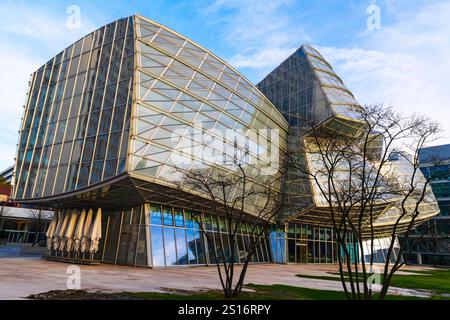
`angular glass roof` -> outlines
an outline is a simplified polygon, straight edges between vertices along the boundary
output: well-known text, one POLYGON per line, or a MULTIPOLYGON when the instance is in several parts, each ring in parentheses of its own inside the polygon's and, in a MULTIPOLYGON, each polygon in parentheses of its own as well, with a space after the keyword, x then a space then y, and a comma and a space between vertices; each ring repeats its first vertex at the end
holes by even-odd
POLYGON ((340 116, 357 121, 359 120, 358 109, 360 105, 358 101, 354 97, 352 93, 345 85, 338 75, 334 71, 332 67, 318 51, 309 45, 303 45, 300 50, 302 49, 306 57, 309 62, 312 69, 317 77, 329 103, 332 111, 335 115, 340 116))
MULTIPOLYGON (((263 94, 248 80, 228 64, 207 50, 201 47, 189 39, 165 27, 142 16, 138 16, 140 21, 141 31, 140 39, 145 43, 139 45, 139 50, 144 56, 149 58, 150 62, 154 62, 155 66, 150 66, 145 62, 147 70, 157 77, 160 76, 169 64, 171 66, 167 71, 176 79, 182 78, 189 80, 197 69, 196 78, 193 83, 189 86, 189 90, 204 98, 209 95, 208 89, 211 89, 211 83, 216 81, 221 83, 221 85, 216 84, 214 91, 219 91, 229 97, 232 91, 237 92, 240 98, 244 99, 271 118, 281 126, 287 129, 287 125, 285 119, 263 94), (166 56, 168 55, 175 57, 175 60, 167 58, 166 64, 161 64, 161 56, 166 56), (152 59, 152 55, 157 55, 157 58, 152 59)), ((164 77, 168 76, 166 71, 164 77)))
MULTIPOLYGON (((259 190, 270 184, 274 192, 280 192, 281 184, 276 180, 279 174, 278 165, 286 150, 286 136, 289 128, 286 120, 263 94, 235 70, 210 52, 171 30, 141 16, 135 16, 136 40, 135 97, 131 139, 127 169, 134 178, 149 182, 174 188, 182 186, 187 193, 193 193, 192 187, 186 177, 187 171, 200 172, 209 178, 215 175, 237 175, 234 159, 245 156, 241 161, 248 178, 247 187, 259 190)), ((245 209, 247 213, 257 213, 264 199, 259 196, 245 201, 245 209)), ((229 194, 235 197, 239 196, 239 187, 234 185, 229 194)), ((193 192, 203 200, 207 195, 203 192, 193 192)))

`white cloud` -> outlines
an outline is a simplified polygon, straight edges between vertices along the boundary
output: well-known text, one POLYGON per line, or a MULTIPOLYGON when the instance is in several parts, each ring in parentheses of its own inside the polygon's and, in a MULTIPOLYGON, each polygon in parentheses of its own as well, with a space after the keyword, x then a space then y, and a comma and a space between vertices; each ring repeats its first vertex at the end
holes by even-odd
POLYGON ((219 36, 230 46, 239 53, 227 59, 233 66, 243 68, 255 68, 262 74, 269 71, 281 62, 298 48, 302 42, 310 40, 300 26, 293 22, 289 9, 294 2, 290 0, 273 0, 262 3, 257 0, 218 0, 204 10, 204 14, 209 15, 218 14, 214 20, 219 24, 222 34, 219 36))
POLYGON ((2 43, 0 53, 0 111, 2 123, 0 129, 0 170, 12 165, 15 154, 19 127, 28 88, 28 83, 31 73, 66 46, 78 39, 88 32, 95 29, 92 23, 82 15, 81 28, 72 30, 67 28, 66 23, 68 15, 65 10, 50 12, 51 8, 46 11, 35 5, 18 1, 7 1, 0 4, 0 42, 2 43))
POLYGON ((9 33, 13 35, 22 36, 43 41, 53 41, 50 43, 46 43, 46 45, 58 45, 61 41, 66 42, 67 37, 80 37, 94 29, 94 24, 84 16, 82 9, 80 12, 80 27, 77 29, 68 29, 67 22, 70 16, 65 7, 59 11, 54 8, 41 9, 44 6, 38 6, 19 1, 8 1, 0 4, 0 30, 5 33, 9 33), (53 9, 53 12, 48 11, 48 9, 53 9))
MULTIPOLYGON (((355 34, 353 39, 339 46, 322 46, 316 47, 324 55, 362 104, 373 104, 377 103, 390 104, 406 114, 423 113, 441 122, 444 131, 444 137, 434 143, 450 143, 450 133, 450 3, 432 0, 418 2, 404 1, 384 1, 381 13, 382 21, 380 30, 368 30, 355 34)), ((239 68, 248 68, 262 76, 287 58, 301 43, 312 41, 303 31, 289 11, 290 1, 272 1, 267 6, 257 5, 256 1, 217 1, 205 11, 209 14, 212 12, 223 13, 218 22, 225 31, 224 38, 238 53, 229 59, 230 63, 239 68)))
POLYGON ((360 47, 352 48, 318 47, 319 51, 327 58, 361 103, 366 104, 382 103, 391 104, 399 110, 408 114, 413 113, 423 113, 440 122, 444 130, 444 137, 433 144, 450 143, 450 59, 450 3, 440 3, 434 2, 424 5, 418 10, 404 8, 396 17, 396 23, 388 26, 384 26, 379 30, 363 33, 360 47))
POLYGON ((2 121, 0 133, 0 148, 2 151, 0 154, 0 170, 10 166, 13 162, 15 151, 15 147, 18 137, 17 132, 18 132, 27 90, 31 72, 39 65, 39 61, 21 52, 17 49, 9 48, 4 46, 0 52, 0 73, 3 75, 0 78, 0 112, 2 117, 2 121))
POLYGON ((229 59, 229 63, 233 66, 237 68, 267 68, 270 66, 275 66, 279 64, 283 61, 297 49, 295 48, 267 48, 266 50, 257 52, 249 56, 238 54, 229 59))

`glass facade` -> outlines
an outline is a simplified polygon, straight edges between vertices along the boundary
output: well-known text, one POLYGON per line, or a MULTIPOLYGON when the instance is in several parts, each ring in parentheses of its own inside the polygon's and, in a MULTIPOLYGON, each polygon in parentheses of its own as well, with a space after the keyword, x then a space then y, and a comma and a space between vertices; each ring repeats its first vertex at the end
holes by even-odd
MULTIPOLYGON (((272 261, 276 263, 313 263, 317 264, 338 263, 339 253, 345 262, 345 252, 343 248, 339 248, 336 233, 333 228, 290 222, 285 224, 285 228, 280 228, 271 232, 269 237, 272 255, 272 261)), ((383 263, 386 259, 391 239, 387 238, 376 238, 374 241, 374 250, 373 258, 375 263, 383 263)), ((361 249, 354 236, 350 232, 346 234, 346 245, 350 260, 353 262, 357 259, 361 259, 360 253, 361 249)), ((363 248, 364 258, 367 263, 370 259, 371 243, 369 239, 363 242, 363 248)), ((393 246, 393 252, 391 256, 392 262, 396 259, 399 249, 398 240, 393 246)))
MULTIPOLYGON (((214 264, 216 260, 229 259, 231 255, 231 251, 224 218, 216 215, 157 204, 149 204, 149 226, 152 257, 151 266, 201 265, 208 264, 214 264), (206 235, 202 232, 202 224, 206 235)), ((243 263, 249 247, 250 238, 260 231, 256 225, 252 233, 252 223, 243 223, 236 236, 237 244, 234 254, 236 263, 243 263)), ((253 263, 272 262, 268 239, 264 238, 259 243, 251 261, 253 263)))
MULTIPOLYGON (((194 194, 184 179, 184 172, 195 169, 213 177, 222 173, 236 175, 237 163, 242 164, 248 178, 246 186, 257 193, 279 177, 286 150, 288 124, 281 114, 261 92, 238 72, 211 52, 179 34, 151 20, 135 15, 109 24, 95 31, 68 47, 33 74, 21 129, 15 169, 15 201, 52 206, 63 212, 80 212, 88 206, 103 210, 101 247, 94 257, 100 261, 127 265, 162 266, 208 264, 233 255, 239 263, 243 261, 251 241, 253 227, 257 222, 251 217, 265 201, 261 196, 247 197, 245 205, 248 222, 238 231, 236 252, 231 252, 222 218, 206 212, 194 212, 174 206, 181 193, 176 187, 181 184, 186 197, 204 207, 206 195, 194 194), (207 237, 201 233, 199 223, 205 226, 207 237), (170 206, 154 204, 170 202, 170 206)), ((272 261, 268 240, 264 238, 251 259, 255 263, 272 261)), ((235 185, 230 193, 235 199, 245 192, 235 185)), ((76 256, 61 246, 58 256, 76 256)), ((275 194, 281 193, 281 183, 271 185, 275 194)))
POLYGON ((407 240, 405 238, 401 238, 401 243, 408 255, 406 260, 410 263, 419 264, 442 265, 450 266, 450 220, 448 216, 439 216, 424 223, 411 232, 407 240))
MULTIPOLYGON (((229 259, 231 255, 229 240, 225 225, 225 219, 221 216, 153 203, 147 203, 139 206, 118 210, 105 210, 102 223, 102 232, 104 236, 100 243, 100 250, 96 253, 95 258, 103 262, 124 265, 160 267, 186 265, 200 265, 215 264, 216 260, 229 259), (207 235, 201 229, 202 224, 207 235)), ((255 225, 251 221, 243 223, 236 237, 237 243, 236 250, 234 254, 236 263, 243 263, 247 253, 251 237, 260 232, 259 226, 255 225)), ((276 260, 271 255, 268 238, 262 238, 251 260, 252 263, 259 263, 270 262, 276 260)))
MULTIPOLYGON (((103 226, 105 237, 100 244, 104 248, 96 256, 103 262, 128 265, 161 267, 170 266, 215 264, 216 260, 228 259, 231 253, 225 226, 226 221, 223 217, 201 212, 158 204, 148 204, 119 211, 105 211, 103 226), (201 230, 201 223, 208 236, 209 240, 201 230), (147 233, 149 238, 148 249, 146 240, 147 233), (147 251, 150 257, 147 261, 147 251)), ((288 223, 285 228, 274 228, 267 236, 261 239, 252 258, 250 263, 337 263, 338 249, 333 228, 319 227, 296 223, 288 223)), ((259 233, 258 225, 252 232, 254 226, 251 221, 243 223, 236 237, 237 243, 236 250, 234 254, 236 263, 243 263, 246 256, 252 236, 259 233)), ((353 246, 352 236, 348 235, 347 243, 348 248, 353 246)), ((382 257, 385 250, 381 250, 378 254, 382 257)), ((379 245, 377 240, 375 247, 379 245)))
MULTIPOLYGON (((182 35, 144 17, 136 15, 109 24, 89 34, 62 51, 35 72, 31 80, 19 137, 14 174, 14 197, 16 201, 55 207, 62 212, 79 211, 89 206, 103 210, 101 248, 94 256, 98 260, 111 263, 142 266, 204 265, 232 256, 242 263, 252 239, 252 231, 258 222, 254 217, 265 203, 264 195, 258 193, 269 185, 273 194, 285 196, 285 202, 308 208, 321 204, 310 181, 291 168, 286 168, 285 184, 280 178, 286 154, 290 150, 302 150, 302 127, 311 117, 326 120, 327 129, 352 136, 363 128, 357 112, 359 104, 320 53, 308 46, 303 46, 256 86, 220 58, 182 35), (244 208, 248 222, 238 231, 236 251, 232 252, 226 236, 225 219, 204 211, 208 195, 193 191, 185 176, 188 171, 202 172, 208 177, 239 174, 237 163, 242 165, 248 179, 245 187, 257 195, 246 198, 244 208), (184 208, 188 200, 199 210, 193 211, 184 208), (207 235, 202 234, 200 226, 204 226, 207 235)), ((307 212, 308 221, 297 220, 299 212, 286 210, 279 216, 279 224, 288 226, 272 232, 263 239, 252 258, 252 262, 301 262, 328 263, 336 261, 336 248, 330 224, 321 210, 307 212)), ((231 199, 237 199, 245 192, 237 185, 230 188, 231 199)), ((301 153, 302 160, 312 162, 311 155, 301 153)))
POLYGON ((148 225, 146 219, 146 214, 144 206, 136 206, 136 207, 121 209, 105 210, 102 223, 102 234, 105 236, 101 239, 100 246, 101 250, 97 252, 96 257, 99 261, 110 263, 135 266, 148 266, 147 245, 147 231, 148 225))
MULTIPOLYGON (((142 17, 136 17, 136 38, 137 58, 135 119, 134 117, 129 163, 135 177, 180 184, 184 181, 183 171, 196 170, 211 176, 225 173, 236 174, 235 160, 242 161, 249 181, 248 188, 261 189, 277 177, 286 148, 287 125, 281 114, 270 103, 258 89, 232 68, 213 54, 186 38, 162 26, 142 17)), ((246 197, 246 210, 250 213, 257 212, 258 205, 265 202, 257 197, 246 197)), ((280 192, 281 185, 274 185, 276 192, 280 192)), ((240 194, 238 187, 230 193, 240 194)))
MULTIPOLYGON (((56 197, 75 198, 75 192, 91 187, 98 188, 87 197, 103 199, 105 195, 101 188, 106 181, 125 178, 136 179, 168 188, 166 194, 180 184, 186 192, 191 192, 189 185, 184 183, 184 172, 191 170, 201 171, 210 176, 221 174, 237 174, 236 162, 242 163, 248 178, 247 186, 255 190, 263 190, 267 184, 278 179, 286 149, 287 123, 279 112, 261 92, 234 69, 212 53, 168 28, 140 16, 134 16, 113 22, 81 39, 63 51, 34 73, 20 135, 15 170, 15 200, 33 203, 37 201, 52 206, 56 197)), ((259 204, 264 202, 260 195, 246 198, 245 210, 250 214, 257 212, 259 204)), ((135 191, 141 202, 154 198, 135 191)), ((275 193, 279 193, 282 187, 278 184, 272 184, 275 193)), ((233 192, 237 198, 242 193, 237 186, 233 192)), ((143 188, 154 190, 154 185, 143 188)))
POLYGON ((287 240, 288 248, 288 262, 295 263, 337 263, 338 254, 336 253, 337 247, 334 233, 331 228, 317 227, 301 224, 290 223, 288 226, 287 240))
POLYGON ((34 73, 30 85, 29 94, 20 134, 15 171, 16 187, 14 197, 18 199, 37 199, 79 190, 124 172, 127 151, 133 90, 134 54, 134 40, 133 17, 116 21, 95 31, 68 47, 34 73))
MULTIPOLYGON (((306 143, 302 138, 305 131, 309 130, 308 124, 314 121, 320 122, 328 129, 340 134, 353 134, 359 131, 362 125, 358 118, 358 112, 359 104, 329 64, 318 51, 308 45, 304 45, 293 54, 262 80, 257 86, 283 115, 289 123, 288 149, 291 155, 297 157, 299 162, 313 164, 310 158, 315 155, 305 153, 306 143)), ((294 213, 292 207, 298 210, 310 208, 322 200, 319 192, 314 192, 314 186, 309 180, 308 176, 297 169, 288 166, 286 170, 283 192, 287 206, 282 210, 281 218, 286 219, 294 213)), ((315 221, 304 221, 310 223, 315 221)))
MULTIPOLYGON (((331 66, 318 51, 308 45, 303 45, 260 82, 257 86, 283 115, 289 123, 288 149, 291 155, 297 158, 299 164, 305 166, 311 175, 293 167, 287 167, 283 189, 283 195, 286 206, 280 216, 281 220, 307 224, 328 228, 333 226, 328 202, 325 197, 329 177, 326 168, 332 166, 320 155, 320 149, 315 138, 307 135, 313 125, 317 126, 323 131, 345 141, 354 141, 367 134, 373 138, 367 153, 355 148, 356 155, 361 154, 360 160, 355 160, 352 175, 347 163, 339 164, 335 170, 337 178, 333 178, 336 185, 345 185, 344 181, 349 181, 358 187, 357 175, 362 173, 355 174, 356 162, 364 161, 368 173, 380 170, 383 177, 378 188, 387 194, 373 206, 373 226, 376 234, 381 237, 388 236, 400 213, 399 203, 396 207, 398 197, 391 190, 402 190, 402 186, 410 181, 413 173, 413 168, 403 155, 390 159, 388 164, 380 165, 375 156, 381 155, 384 145, 384 138, 380 135, 367 132, 368 128, 361 116, 361 106, 334 71, 331 66), (370 158, 362 159, 363 154, 370 154, 370 158)), ((416 225, 434 216, 439 212, 435 198, 428 187, 426 197, 419 207, 420 213, 416 220, 416 225)), ((405 216, 400 222, 398 233, 407 226, 410 220, 410 216, 405 216)), ((417 189, 426 182, 420 173, 415 180, 417 189)), ((369 234, 370 223, 368 218, 363 221, 363 233, 369 234)), ((415 201, 411 199, 406 204, 406 210, 414 211, 415 201)), ((358 216, 356 203, 354 217, 358 216)), ((374 177, 366 177, 370 180, 374 177)))
POLYGON ((421 160, 423 164, 421 170, 427 179, 429 179, 434 194, 437 198, 440 210, 440 216, 450 216, 450 145, 443 145, 441 146, 431 147, 422 149, 421 154, 421 160))
POLYGON ((292 127, 300 127, 313 120, 325 120, 335 115, 335 125, 341 132, 348 124, 346 120, 356 121, 350 124, 355 128, 359 128, 357 108, 358 110, 359 104, 329 64, 318 51, 308 45, 304 45, 293 54, 260 82, 257 86, 281 112, 292 127))
POLYGON ((450 145, 443 145, 424 148, 420 151, 421 170, 426 178, 429 179, 432 190, 437 200, 440 211, 439 215, 415 229, 407 243, 404 244, 411 253, 408 258, 409 262, 422 264, 445 265, 450 265, 450 145))

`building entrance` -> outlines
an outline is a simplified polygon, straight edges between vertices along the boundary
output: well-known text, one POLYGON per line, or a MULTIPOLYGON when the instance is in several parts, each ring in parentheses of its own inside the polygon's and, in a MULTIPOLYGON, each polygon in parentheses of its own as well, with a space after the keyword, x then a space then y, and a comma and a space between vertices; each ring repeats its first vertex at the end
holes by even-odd
POLYGON ((295 249, 296 247, 296 263, 307 263, 307 258, 308 250, 307 241, 305 240, 298 240, 297 239, 295 249))

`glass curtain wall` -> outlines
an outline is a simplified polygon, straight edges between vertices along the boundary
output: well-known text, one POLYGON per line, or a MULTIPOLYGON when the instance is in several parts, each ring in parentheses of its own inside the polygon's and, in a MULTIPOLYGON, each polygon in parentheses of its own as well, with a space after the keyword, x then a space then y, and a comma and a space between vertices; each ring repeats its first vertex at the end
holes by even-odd
POLYGON ((336 243, 334 239, 334 233, 331 228, 317 227, 301 224, 288 223, 287 241, 288 249, 288 262, 301 263, 332 263, 337 262, 336 243))
MULTIPOLYGON (((134 131, 131 137, 129 165, 132 171, 143 179, 183 184, 185 181, 183 172, 190 170, 200 170, 210 176, 217 174, 240 174, 236 168, 235 162, 241 162, 248 178, 248 187, 263 191, 265 186, 271 183, 275 193, 280 191, 280 184, 273 183, 277 179, 286 149, 287 124, 282 116, 260 91, 241 75, 210 52, 189 40, 166 28, 142 17, 137 16, 135 21, 136 29, 136 100, 133 126, 134 131)), ((262 195, 245 198, 245 208, 248 213, 258 213, 259 205, 265 201, 262 195)), ((239 190, 237 186, 229 193, 239 195, 239 190)), ((189 192, 189 182, 182 186, 189 192)))
MULTIPOLYGON (((387 258, 388 250, 392 240, 388 238, 379 238, 373 239, 373 259, 374 263, 384 263, 387 258)), ((370 262, 370 256, 371 248, 372 244, 370 240, 367 240, 363 242, 364 255, 366 256, 364 258, 366 262, 370 262)), ((398 240, 395 240, 392 253, 391 252, 390 260, 393 264, 396 261, 400 248, 398 240)))
MULTIPOLYGON (((320 227, 304 224, 291 222, 286 224, 286 228, 280 227, 270 233, 270 245, 272 253, 273 262, 278 263, 338 263, 338 245, 336 242, 336 235, 332 228, 320 227)), ((352 260, 357 258, 359 250, 358 245, 355 246, 352 235, 348 233, 346 242, 347 250, 349 250, 352 260), (355 256, 353 249, 357 250, 355 256)), ((344 253, 343 247, 340 254, 344 253)))
POLYGON ((147 238, 144 205, 134 207, 120 210, 105 210, 103 217, 102 228, 102 234, 104 235, 99 246, 104 249, 98 252, 96 258, 104 262, 126 265, 139 266, 148 266, 147 253, 147 238))
POLYGON ((133 19, 130 17, 113 22, 89 34, 64 50, 34 73, 30 86, 29 93, 19 140, 16 168, 17 187, 15 191, 15 199, 25 199, 46 197, 83 188, 109 178, 124 171, 128 138, 129 116, 131 112, 134 59, 134 42, 133 19))
MULTIPOLYGON (((199 265, 212 264, 216 262, 216 258, 220 260, 223 259, 222 250, 226 257, 230 257, 231 253, 226 230, 225 218, 207 213, 195 212, 191 210, 165 206, 157 204, 151 204, 149 222, 150 238, 153 266, 199 265), (200 224, 203 224, 204 229, 207 233, 210 240, 209 242, 201 230, 200 224)), ((244 261, 250 242, 252 224, 247 223, 243 223, 237 234, 237 250, 234 254, 237 263, 241 263, 244 261)), ((267 239, 263 239, 257 249, 253 257, 251 262, 255 263, 262 262, 270 262, 271 260, 267 239)))
MULTIPOLYGON (((227 232, 226 221, 223 217, 212 214, 152 203, 119 210, 104 210, 102 225, 102 238, 100 242, 100 250, 96 253, 95 258, 103 262, 123 265, 164 267, 169 266, 215 264, 217 260, 222 261, 231 257, 231 252, 227 232), (202 231, 201 224, 207 233, 209 241, 202 231)), ((338 263, 338 246, 336 242, 336 235, 332 228, 318 227, 292 222, 283 227, 278 227, 269 232, 268 236, 261 239, 250 262, 255 263, 338 263)), ((234 255, 236 264, 244 263, 251 241, 251 236, 260 232, 259 226, 248 222, 242 224, 237 233, 237 245, 234 255)), ((374 262, 385 262, 387 249, 389 245, 388 238, 374 239, 374 262)), ((348 233, 346 244, 351 260, 359 259, 359 245, 355 244, 352 235, 348 233)), ((370 240, 364 242, 365 261, 369 261, 370 240)), ((394 258, 399 248, 398 243, 394 249, 394 258)), ((345 252, 341 247, 341 256, 345 252)))
MULTIPOLYGON (((106 210, 103 219, 103 234, 105 235, 100 244, 103 249, 97 254, 96 258, 104 262, 124 265, 161 267, 187 265, 203 265, 214 264, 217 260, 222 261, 224 254, 227 259, 232 255, 227 234, 226 221, 223 217, 212 214, 152 203, 121 210, 106 210), (209 242, 201 230, 201 224, 208 235, 209 242), (146 260, 148 251, 150 259, 146 260)), ((338 249, 335 232, 331 228, 319 227, 296 223, 287 223, 286 228, 280 227, 272 230, 267 237, 263 238, 258 245, 250 263, 337 263, 338 255, 338 249)), ((237 247, 234 253, 236 263, 243 263, 249 247, 252 235, 252 227, 256 228, 254 234, 259 232, 258 227, 249 223, 243 223, 237 234, 237 247)), ((383 239, 376 239, 375 249, 375 261, 382 261, 386 251, 383 239)), ((350 253, 352 261, 357 258, 359 250, 358 245, 354 246, 352 235, 348 234, 347 247, 350 253), (356 254, 352 251, 356 248, 356 254)), ((365 253, 369 244, 365 243, 365 253)))
POLYGON ((270 245, 271 252, 272 260, 272 261, 276 263, 286 263, 286 234, 284 228, 279 228, 269 233, 270 245))

